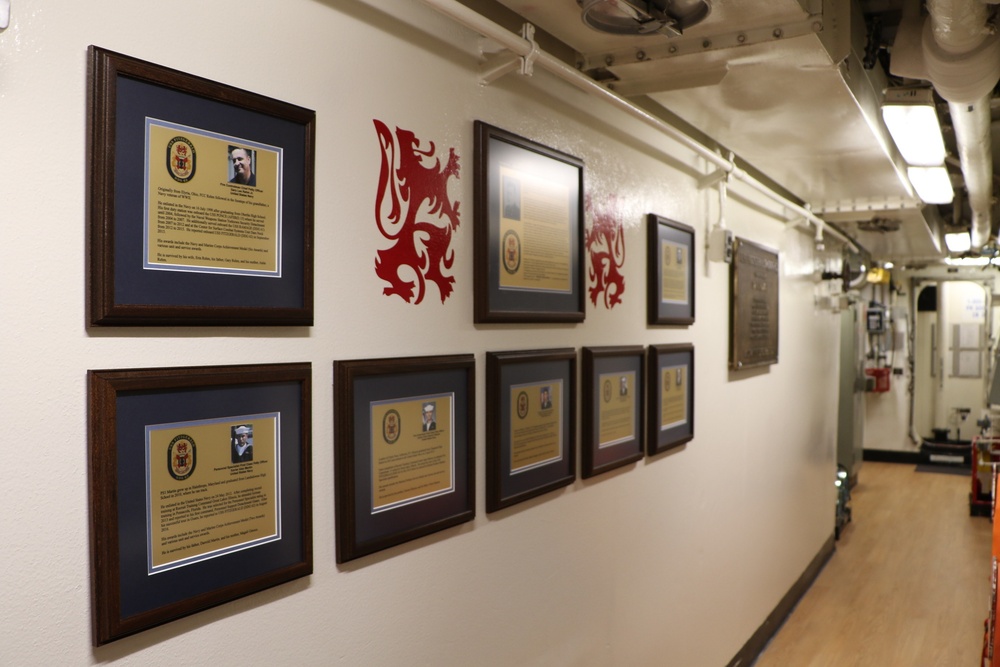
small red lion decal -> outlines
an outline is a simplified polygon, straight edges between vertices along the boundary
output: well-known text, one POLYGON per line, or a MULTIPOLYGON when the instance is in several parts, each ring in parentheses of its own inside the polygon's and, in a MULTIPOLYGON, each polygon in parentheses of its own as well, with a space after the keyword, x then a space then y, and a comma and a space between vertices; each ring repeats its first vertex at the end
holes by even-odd
MULTIPOLYGON (((625 290, 625 279, 620 270, 625 263, 625 245, 623 228, 612 213, 604 211, 594 214, 592 225, 585 233, 585 246, 590 258, 590 267, 588 273, 590 283, 589 294, 592 302, 596 307, 598 298, 602 293, 605 307, 609 310, 622 301, 622 295, 625 290)), ((591 201, 588 196, 586 206, 589 212, 592 208, 591 201)))
POLYGON ((383 288, 383 295, 398 295, 407 302, 422 303, 428 280, 439 286, 442 304, 453 291, 454 277, 443 273, 454 265, 454 251, 450 248, 453 235, 460 223, 459 202, 450 200, 447 191, 449 177, 459 178, 459 157, 451 147, 446 165, 442 168, 440 159, 435 159, 433 167, 425 166, 425 161, 435 156, 435 144, 431 142, 426 150, 420 150, 420 142, 412 131, 396 128, 395 136, 383 122, 373 119, 381 149, 381 166, 375 206, 375 217, 379 230, 385 238, 396 241, 391 248, 378 251, 375 264, 376 274, 390 285, 383 288), (435 216, 446 221, 443 225, 429 219, 435 216))

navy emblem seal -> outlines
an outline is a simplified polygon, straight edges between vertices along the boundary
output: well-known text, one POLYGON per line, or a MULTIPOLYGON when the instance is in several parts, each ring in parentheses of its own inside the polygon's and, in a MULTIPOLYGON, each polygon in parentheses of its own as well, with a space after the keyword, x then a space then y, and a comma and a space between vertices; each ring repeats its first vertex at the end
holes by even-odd
POLYGON ((167 169, 173 179, 178 182, 185 183, 189 181, 194 177, 196 168, 196 153, 193 143, 185 137, 177 136, 170 140, 167 147, 167 169))
POLYGON ((189 478, 194 471, 196 464, 196 444, 190 436, 182 434, 172 438, 167 451, 167 463, 168 471, 174 479, 181 481, 189 478))
POLYGON ((508 230, 504 235, 502 243, 502 263, 504 268, 507 273, 512 275, 517 273, 520 267, 521 261, 521 242, 517 233, 513 230, 508 230))
POLYGON ((524 391, 518 392, 516 408, 518 418, 523 419, 527 416, 529 407, 529 401, 527 393, 524 391))
POLYGON ((395 409, 391 409, 383 416, 383 438, 386 443, 393 444, 399 439, 401 432, 401 419, 399 413, 395 409))

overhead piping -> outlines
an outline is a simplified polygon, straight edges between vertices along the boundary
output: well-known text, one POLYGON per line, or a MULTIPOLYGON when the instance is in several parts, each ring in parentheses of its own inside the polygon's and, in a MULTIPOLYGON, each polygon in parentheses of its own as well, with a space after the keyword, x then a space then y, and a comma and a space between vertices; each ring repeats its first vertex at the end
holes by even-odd
POLYGON ((971 211, 971 238, 973 248, 979 249, 988 243, 991 235, 993 195, 990 100, 993 89, 1000 77, 1000 41, 991 26, 987 25, 990 9, 980 0, 927 0, 929 19, 924 26, 923 49, 928 76, 937 91, 948 103, 956 138, 960 162, 971 211))
POLYGON ((642 109, 549 54, 537 49, 537 44, 514 33, 454 0, 420 0, 425 4, 462 25, 494 41, 518 56, 525 57, 534 54, 534 64, 576 87, 609 103, 620 110, 652 127, 760 193, 816 226, 818 231, 826 232, 860 252, 862 251, 853 240, 825 223, 807 208, 788 199, 752 177, 745 171, 738 168, 733 160, 728 160, 676 128, 642 109))

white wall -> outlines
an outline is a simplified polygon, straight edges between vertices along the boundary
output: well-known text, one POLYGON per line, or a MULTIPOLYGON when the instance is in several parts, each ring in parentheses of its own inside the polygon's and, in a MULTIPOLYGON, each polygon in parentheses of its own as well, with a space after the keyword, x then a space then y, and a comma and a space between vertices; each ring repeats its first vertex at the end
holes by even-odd
POLYGON ((939 311, 944 306, 944 314, 941 327, 939 354, 943 357, 944 379, 943 387, 937 398, 935 414, 935 427, 950 429, 950 437, 958 437, 961 428, 961 438, 970 439, 979 431, 974 422, 981 417, 986 408, 985 398, 988 374, 986 370, 990 355, 984 351, 980 356, 980 373, 978 377, 958 377, 954 365, 954 350, 960 343, 954 334, 954 326, 959 325, 983 325, 982 345, 986 344, 986 306, 989 287, 985 287, 979 283, 959 281, 944 283, 939 291, 939 311), (965 421, 961 420, 957 410, 965 407, 972 410, 965 421))
POLYGON ((697 191, 694 179, 705 168, 690 153, 541 72, 529 81, 512 76, 485 88, 476 81, 476 37, 412 1, 387 3, 403 17, 391 20, 379 6, 341 0, 118 2, 13 0, 12 26, 0 35, 0 126, 3 130, 0 328, 0 410, 5 468, 0 526, 0 664, 35 665, 131 664, 558 665, 723 665, 738 652, 833 532, 837 319, 814 307, 812 235, 784 227, 779 210, 734 184, 725 218, 738 235, 780 250, 780 363, 764 370, 731 374, 727 369, 728 276, 724 265, 705 266, 701 243, 717 215, 715 194, 697 191), (88 331, 85 325, 85 53, 90 43, 317 110, 315 327, 309 328, 121 328, 88 331), (96 649, 91 649, 85 376, 88 369, 287 361, 312 361, 314 575, 96 649), (627 467, 487 517, 485 510, 485 351, 519 348, 693 342, 696 350, 695 439, 681 451, 627 467), (474 352, 477 360, 477 519, 465 525, 338 567, 334 559, 332 363, 336 359, 450 353, 474 352), (472 323, 472 123, 478 118, 582 157, 594 202, 614 205, 628 232, 625 302, 612 310, 589 307, 586 322, 576 326, 477 326, 472 323), (373 269, 376 250, 384 246, 372 220, 379 160, 373 117, 459 152, 463 170, 454 190, 464 216, 456 240, 456 293, 443 305, 433 297, 416 307, 383 295, 373 269), (698 249, 697 322, 686 329, 646 327, 644 215, 652 211, 695 226, 698 249))
MULTIPOLYGON (((863 311, 867 312, 869 301, 874 300, 886 306, 887 332, 881 336, 872 336, 863 330, 866 343, 866 355, 871 353, 875 346, 882 344, 885 356, 884 361, 866 357, 865 368, 874 368, 889 364, 894 369, 902 369, 903 375, 891 374, 889 392, 865 392, 864 448, 869 449, 918 453, 918 444, 913 442, 909 434, 910 398, 910 378, 912 374, 908 361, 910 354, 909 319, 910 315, 908 287, 900 295, 890 291, 888 286, 875 286, 869 285, 861 290, 861 298, 865 305, 863 311), (902 342, 901 346, 893 350, 894 342, 902 342)), ((906 284, 907 279, 898 271, 894 277, 896 281, 906 284)), ((919 420, 925 410, 918 408, 915 413, 919 432, 919 420)), ((925 341, 926 335, 918 335, 917 341, 918 346, 925 341)), ((924 359, 918 355, 916 361, 918 369, 924 359)), ((862 329, 866 327, 865 320, 861 320, 862 329)))
MULTIPOLYGON (((913 401, 913 432, 917 438, 931 438, 934 428, 948 428, 952 438, 956 437, 956 427, 961 425, 961 438, 969 440, 980 431, 975 422, 984 416, 986 389, 991 376, 996 324, 985 319, 987 292, 996 289, 994 276, 977 267, 951 274, 940 271, 897 272, 894 278, 903 291, 889 299, 895 326, 907 329, 915 323, 913 341, 907 336, 905 348, 898 350, 892 359, 894 367, 905 369, 902 376, 892 375, 889 393, 866 393, 865 435, 864 448, 869 449, 917 453, 920 445, 910 437, 910 379, 912 374, 915 394, 913 401), (986 349, 982 362, 983 376, 975 379, 951 378, 951 325, 968 322, 983 323, 986 349), (914 320, 913 306, 920 290, 937 284, 938 306, 944 308, 944 332, 940 330, 937 312, 918 312, 914 320), (969 407, 972 411, 965 422, 959 422, 953 407, 969 407), (944 364, 945 377, 943 382, 938 368, 932 376, 931 357, 944 364), (936 337, 937 358, 932 344, 936 337), (922 285, 914 290, 914 279, 922 285), (913 370, 908 364, 912 356, 913 370)), ((870 289, 861 295, 865 299, 878 296, 870 289)))

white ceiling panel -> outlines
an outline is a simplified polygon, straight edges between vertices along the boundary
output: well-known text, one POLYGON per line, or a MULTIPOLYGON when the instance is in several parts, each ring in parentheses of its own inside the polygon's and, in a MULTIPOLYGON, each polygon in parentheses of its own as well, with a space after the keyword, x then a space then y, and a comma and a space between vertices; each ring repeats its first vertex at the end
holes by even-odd
POLYGON ((838 215, 838 223, 874 246, 869 250, 896 255, 909 252, 925 256, 940 255, 936 234, 917 209, 919 203, 901 175, 906 170, 879 117, 879 106, 887 78, 880 65, 869 71, 861 65, 868 34, 859 3, 846 0, 713 0, 712 11, 705 20, 674 39, 663 35, 632 37, 603 34, 583 24, 578 0, 497 0, 501 4, 569 46, 578 56, 579 67, 625 97, 647 97, 728 149, 816 211, 849 211, 838 215), (895 233, 865 231, 870 209, 894 215, 907 222, 895 233), (863 224, 850 226, 852 217, 863 224))

